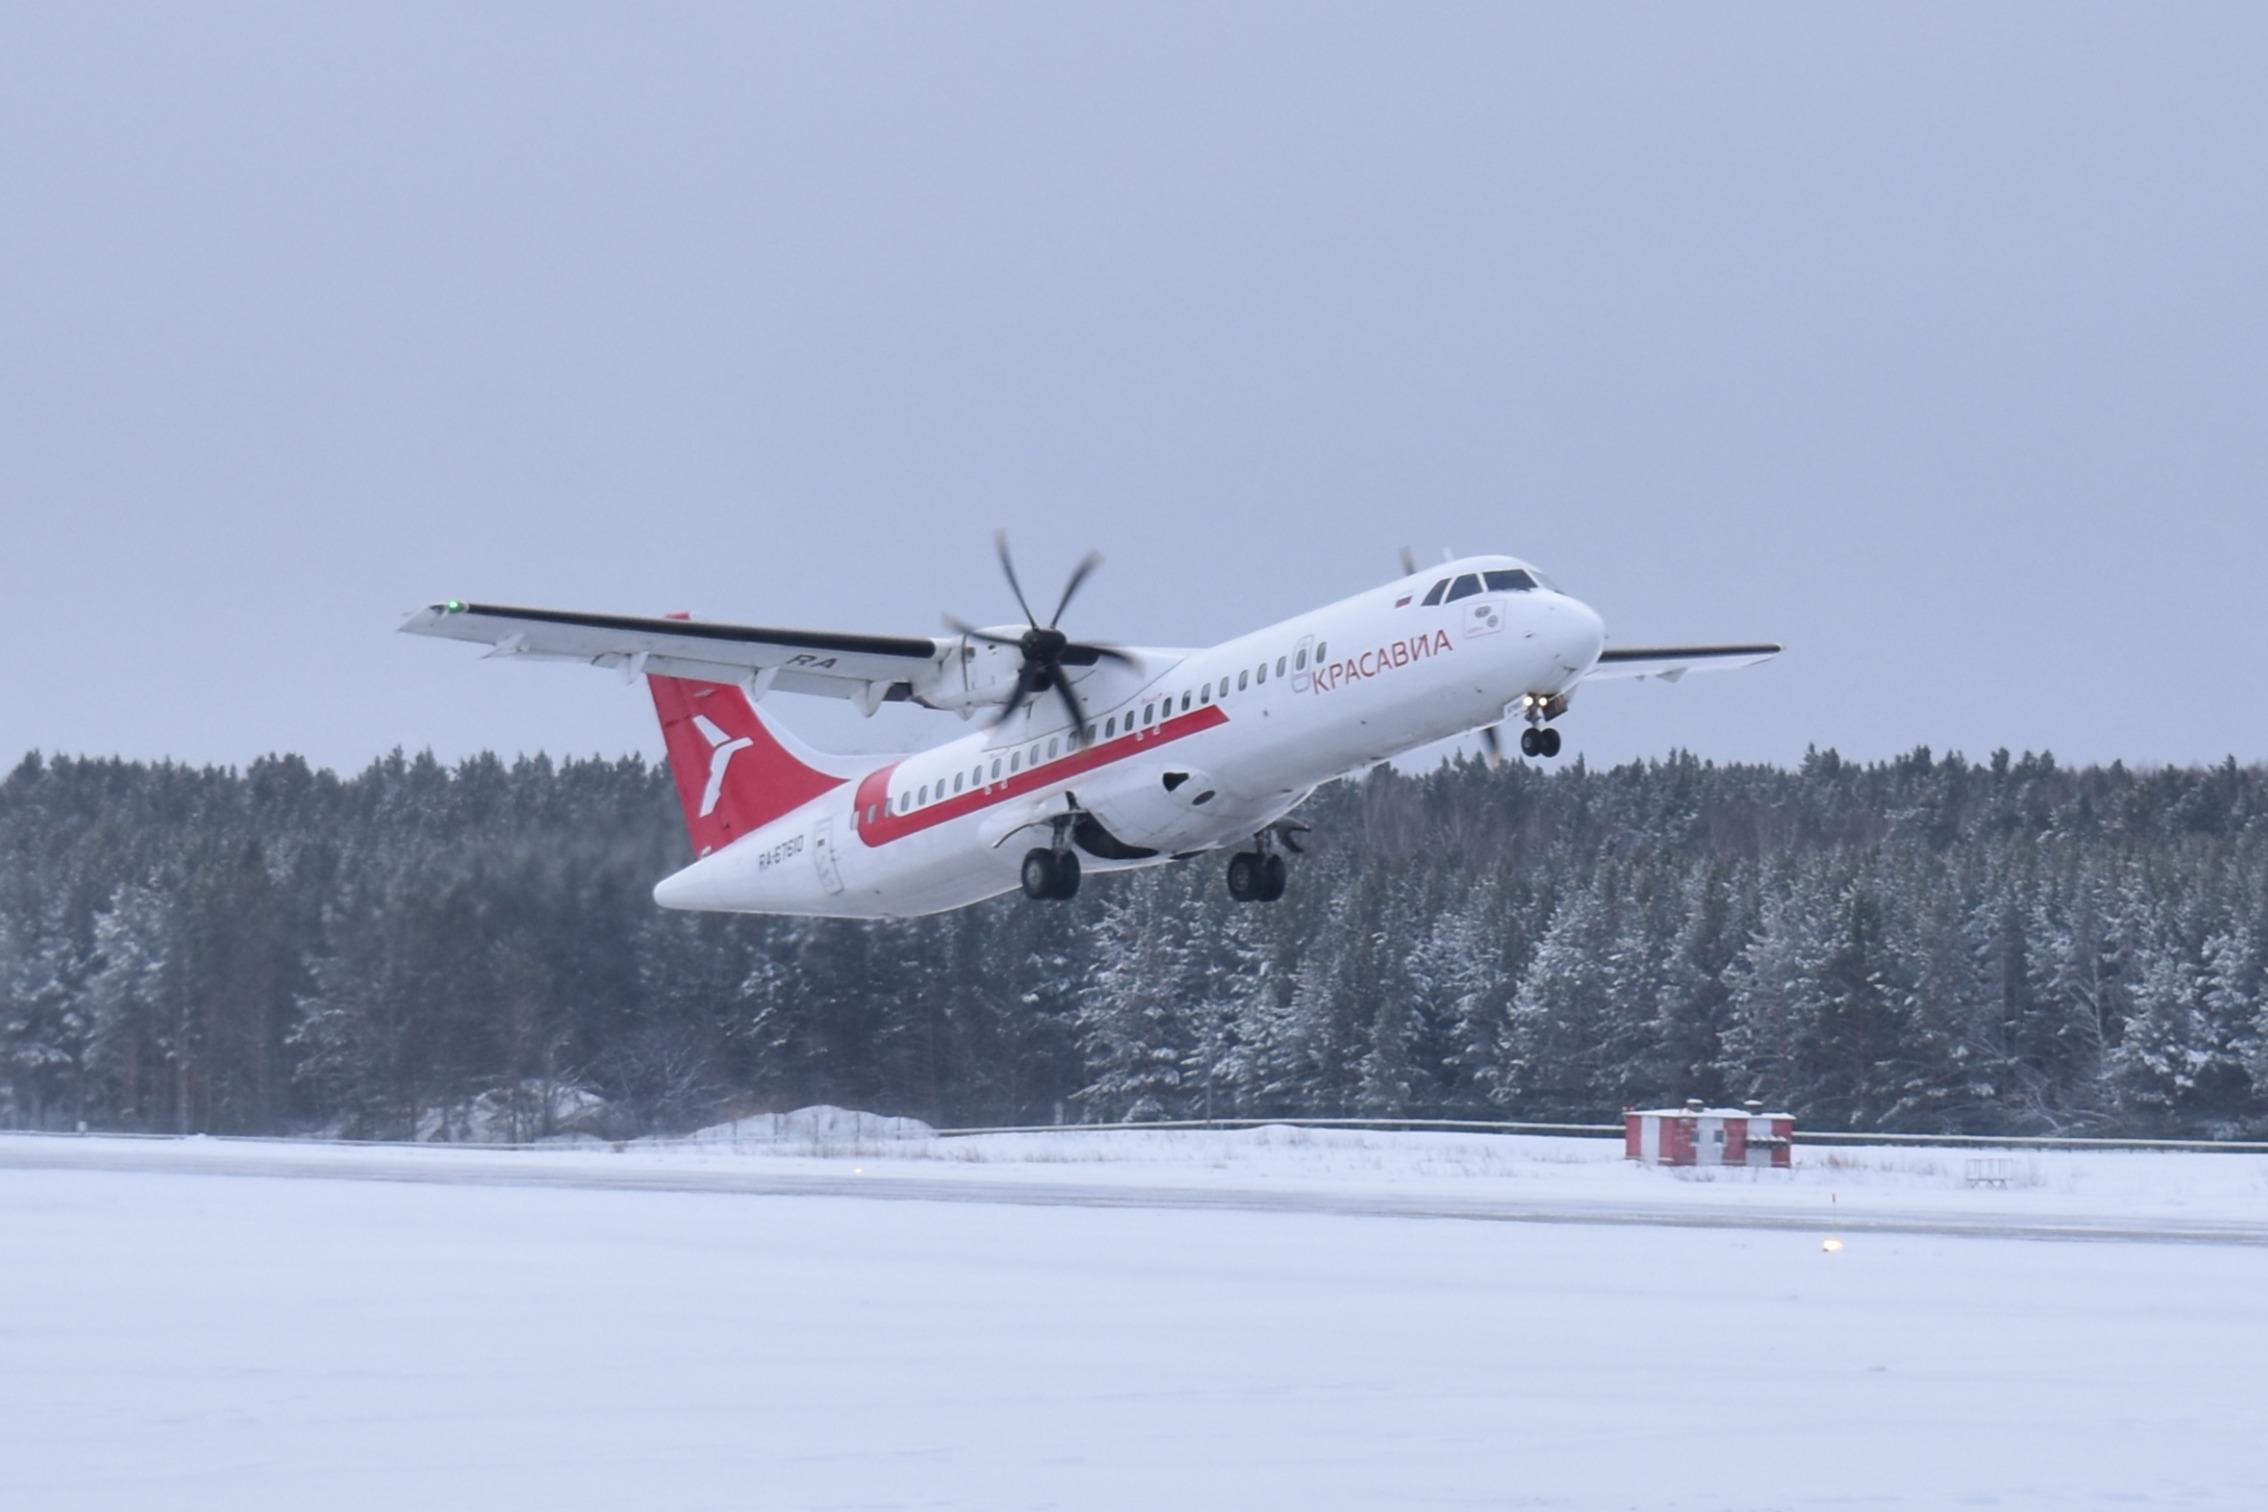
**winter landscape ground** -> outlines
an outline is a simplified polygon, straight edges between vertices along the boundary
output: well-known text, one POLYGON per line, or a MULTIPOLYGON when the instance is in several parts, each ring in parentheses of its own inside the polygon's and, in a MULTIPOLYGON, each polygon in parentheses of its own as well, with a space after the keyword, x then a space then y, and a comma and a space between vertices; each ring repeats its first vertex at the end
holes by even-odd
POLYGON ((2223 1155, 2023 1154, 2010 1189, 1969 1189, 1963 1153, 1867 1149, 1809 1153, 1795 1174, 1698 1180, 1624 1166, 1610 1141, 1291 1131, 886 1139, 840 1124, 724 1127, 681 1145, 530 1151, 350 1149, 239 1142, 0 1138, 0 1450, 15 1506, 688 1507, 2261 1507, 2268 1495, 2254 1378, 2267 1315, 2268 1159, 2223 1155))

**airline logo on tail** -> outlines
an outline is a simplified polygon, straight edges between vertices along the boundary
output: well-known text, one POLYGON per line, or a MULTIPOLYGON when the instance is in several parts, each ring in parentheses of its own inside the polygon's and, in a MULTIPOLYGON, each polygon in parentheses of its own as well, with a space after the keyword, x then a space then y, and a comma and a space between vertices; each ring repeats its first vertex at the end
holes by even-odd
POLYGON ((828 758, 802 749, 758 714, 740 688, 732 685, 657 675, 647 678, 669 756, 670 769, 696 856, 707 854, 788 813, 847 781, 828 758))
POLYGON ((731 759, 736 753, 755 744, 751 737, 729 738, 706 714, 698 714, 691 720, 710 747, 711 751, 706 783, 698 809, 698 816, 705 819, 713 813, 721 796, 731 759))

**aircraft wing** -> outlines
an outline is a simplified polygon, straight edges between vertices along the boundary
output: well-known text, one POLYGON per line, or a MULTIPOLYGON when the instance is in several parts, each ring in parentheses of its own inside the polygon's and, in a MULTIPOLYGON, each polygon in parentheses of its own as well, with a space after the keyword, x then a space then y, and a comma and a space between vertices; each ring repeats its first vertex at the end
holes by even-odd
POLYGON ((1676 647, 1608 647, 1583 680, 1656 677, 1673 683, 1689 672, 1727 670, 1751 666, 1780 654, 1782 646, 1770 643, 1676 647))
POLYGON ((653 674, 745 685, 758 695, 771 689, 852 699, 870 712, 882 702, 912 698, 917 687, 933 687, 959 641, 772 628, 670 618, 652 618, 504 606, 449 600, 415 612, 400 627, 403 632, 490 645, 492 656, 518 656, 620 669, 626 677, 653 674))

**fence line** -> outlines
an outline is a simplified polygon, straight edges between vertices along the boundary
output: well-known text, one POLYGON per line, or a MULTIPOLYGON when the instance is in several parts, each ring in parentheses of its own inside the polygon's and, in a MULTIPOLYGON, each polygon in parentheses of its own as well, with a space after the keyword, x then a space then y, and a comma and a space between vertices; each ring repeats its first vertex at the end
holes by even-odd
MULTIPOLYGON (((1622 1125, 1422 1118, 1286 1117, 950 1128, 932 1131, 938 1138, 1148 1131, 1237 1131, 1271 1127, 1397 1131, 1440 1131, 1506 1135, 1550 1135, 1620 1139, 1622 1125)), ((1891 1146, 1999 1149, 2141 1151, 2268 1154, 2268 1141, 2197 1140, 2064 1136, 2004 1136, 1881 1132, 1808 1129, 1797 1123, 1796 1145, 1891 1146)), ((671 1136, 647 1136, 625 1141, 549 1142, 361 1140, 317 1137, 4 1129, 0 1137, 69 1139, 96 1138, 154 1141, 300 1145, 317 1147, 479 1152, 652 1148, 718 1148, 718 1140, 671 1136)), ((840 1137, 886 1144, 889 1137, 851 1134, 840 1137)))
MULTIPOLYGON (((1269 1127, 1370 1129, 1382 1131, 1437 1130, 1513 1135, 1536 1134, 1622 1138, 1623 1125, 1409 1118, 1319 1118, 1287 1117, 988 1127, 936 1130, 938 1137, 1152 1130, 1236 1130, 1269 1127)), ((1795 1144, 1923 1146, 1988 1149, 2007 1148, 2205 1152, 2212 1153, 2268 1153, 2268 1141, 2195 1140, 2061 1136, 2005 1136, 1822 1130, 1806 1128, 1798 1119, 1795 1144)))

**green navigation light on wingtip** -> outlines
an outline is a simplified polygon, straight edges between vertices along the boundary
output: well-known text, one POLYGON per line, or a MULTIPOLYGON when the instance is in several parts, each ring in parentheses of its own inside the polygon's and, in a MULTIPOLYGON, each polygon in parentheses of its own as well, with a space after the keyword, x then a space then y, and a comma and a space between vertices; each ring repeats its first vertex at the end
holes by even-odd
POLYGON ((444 611, 450 613, 462 613, 465 609, 465 605, 462 600, 450 599, 444 605, 444 611))

